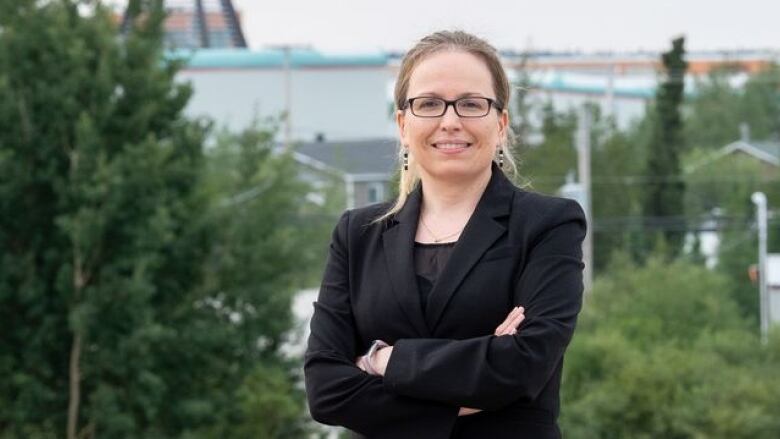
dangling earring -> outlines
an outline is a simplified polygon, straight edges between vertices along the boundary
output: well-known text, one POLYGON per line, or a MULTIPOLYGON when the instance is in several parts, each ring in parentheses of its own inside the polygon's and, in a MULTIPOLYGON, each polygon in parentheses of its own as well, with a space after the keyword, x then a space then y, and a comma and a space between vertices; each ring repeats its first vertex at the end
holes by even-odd
POLYGON ((403 161, 404 171, 408 171, 408 150, 406 147, 404 150, 403 157, 403 161))
POLYGON ((499 167, 502 168, 503 168, 503 164, 504 154, 503 148, 499 148, 499 167))

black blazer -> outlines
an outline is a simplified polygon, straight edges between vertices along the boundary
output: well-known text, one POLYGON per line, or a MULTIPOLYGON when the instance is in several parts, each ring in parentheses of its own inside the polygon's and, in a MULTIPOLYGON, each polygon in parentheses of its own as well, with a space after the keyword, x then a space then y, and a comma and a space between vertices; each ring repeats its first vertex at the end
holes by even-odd
POLYGON ((411 193, 402 210, 388 221, 367 225, 391 206, 386 203, 345 211, 335 227, 319 295, 314 308, 304 366, 307 397, 312 417, 321 423, 344 426, 356 433, 354 437, 383 438, 560 438, 556 422, 559 412, 559 392, 563 355, 573 333, 582 301, 582 242, 587 231, 583 210, 572 200, 536 194, 516 187, 494 163, 490 180, 429 297, 425 314, 421 308, 412 257, 422 193, 420 185, 411 193), (384 377, 370 376, 354 365, 357 357, 365 353, 373 339, 381 339, 395 346, 384 377), (526 316, 516 335, 494 336, 494 331, 514 306, 524 305, 526 316), (459 406, 483 409, 479 414, 457 417, 459 406))

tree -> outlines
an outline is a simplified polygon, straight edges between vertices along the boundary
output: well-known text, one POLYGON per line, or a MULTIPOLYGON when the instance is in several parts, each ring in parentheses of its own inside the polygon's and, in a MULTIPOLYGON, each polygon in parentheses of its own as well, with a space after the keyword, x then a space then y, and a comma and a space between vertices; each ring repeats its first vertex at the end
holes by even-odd
POLYGON ((523 151, 519 154, 522 163, 519 167, 519 172, 524 182, 529 183, 533 189, 544 193, 555 194, 565 182, 567 174, 575 172, 577 167, 576 154, 573 143, 576 120, 574 113, 557 113, 550 102, 542 108, 543 119, 542 124, 543 143, 534 146, 526 145, 515 145, 523 151))
POLYGON ((753 140, 780 140, 780 68, 776 65, 771 65, 763 70, 750 76, 742 86, 733 86, 732 82, 740 72, 731 67, 712 71, 706 79, 699 81, 693 94, 687 101, 685 107, 685 138, 688 149, 697 148, 704 150, 716 150, 741 138, 740 127, 744 124, 749 130, 749 137, 753 140))
MULTIPOLYGON (((655 117, 653 135, 648 154, 646 174, 651 180, 647 183, 643 206, 643 214, 649 230, 653 223, 666 217, 682 215, 683 211, 684 182, 679 177, 681 173, 679 160, 684 144, 682 119, 680 109, 684 95, 684 81, 687 63, 684 59, 684 38, 680 37, 672 41, 672 49, 662 55, 666 77, 657 89, 654 111, 655 117)), ((669 244, 670 256, 676 255, 681 247, 684 231, 667 229, 663 234, 669 244)))
POLYGON ((742 122, 747 122, 751 131, 751 137, 755 139, 769 139, 780 140, 780 65, 774 63, 764 70, 750 77, 745 86, 740 107, 743 118, 742 122))
POLYGON ((594 272, 598 274, 604 271, 614 251, 621 249, 629 250, 630 239, 639 223, 632 219, 640 218, 642 190, 644 182, 636 177, 642 174, 645 154, 641 142, 636 141, 636 132, 623 133, 619 131, 600 127, 604 122, 596 118, 593 125, 595 129, 592 144, 596 146, 591 150, 592 176, 592 197, 593 223, 590 228, 594 234, 594 272), (606 133, 603 137, 598 131, 606 133))
POLYGON ((760 345, 757 331, 752 331, 737 311, 737 305, 728 294, 729 280, 721 274, 680 260, 668 263, 666 254, 651 255, 643 267, 636 266, 626 254, 616 253, 607 275, 598 278, 581 316, 577 332, 567 353, 562 390, 563 403, 561 425, 566 437, 577 438, 731 437, 744 438, 772 438, 780 434, 780 423, 774 415, 780 404, 780 376, 773 372, 780 364, 780 330, 773 333, 769 347, 764 348, 760 345))
POLYGON ((221 167, 217 158, 203 154, 210 124, 181 116, 192 91, 174 80, 180 61, 164 59, 162 45, 163 8, 160 0, 132 0, 128 8, 135 13, 127 38, 120 39, 108 11, 97 2, 68 0, 46 2, 24 0, 0 3, 0 213, 0 374, 0 438, 77 437, 246 437, 260 430, 282 437, 301 437, 295 411, 302 412, 302 397, 294 390, 291 369, 274 351, 290 322, 289 303, 300 265, 313 265, 299 216, 305 188, 296 181, 291 156, 271 154, 273 134, 254 130, 235 140, 230 167, 221 167), (266 188, 244 203, 227 203, 257 185, 266 188), (251 393, 264 390, 272 404, 260 403, 251 393), (265 418, 257 414, 257 408, 272 409, 265 418))

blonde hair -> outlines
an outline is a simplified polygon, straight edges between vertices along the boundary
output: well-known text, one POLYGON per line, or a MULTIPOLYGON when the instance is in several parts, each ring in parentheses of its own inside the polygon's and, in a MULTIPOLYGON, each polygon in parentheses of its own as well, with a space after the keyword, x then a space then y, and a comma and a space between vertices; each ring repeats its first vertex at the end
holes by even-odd
MULTIPOLYGON (((511 87, 505 71, 495 48, 484 40, 466 32, 460 31, 439 31, 424 37, 410 50, 405 55, 401 64, 394 91, 394 98, 396 110, 404 109, 412 72, 422 60, 434 54, 444 51, 461 51, 472 54, 484 61, 491 74, 497 107, 507 110, 510 102, 511 87)), ((413 156, 408 155, 408 171, 401 170, 400 174, 398 196, 392 208, 371 222, 379 222, 399 212, 403 207, 410 193, 414 190, 420 179, 413 156)), ((504 154, 504 162, 509 165, 508 171, 513 174, 517 174, 517 167, 510 147, 514 139, 511 128, 507 126, 507 144, 502 147, 504 154)), ((398 153, 399 165, 403 159, 403 146, 399 143, 398 153)))

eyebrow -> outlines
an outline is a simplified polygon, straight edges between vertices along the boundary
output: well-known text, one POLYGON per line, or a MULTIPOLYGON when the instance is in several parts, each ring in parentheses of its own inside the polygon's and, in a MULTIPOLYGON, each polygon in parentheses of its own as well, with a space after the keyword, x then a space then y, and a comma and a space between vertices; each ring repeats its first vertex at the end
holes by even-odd
MULTIPOLYGON (((474 92, 468 92, 464 93, 458 94, 456 98, 469 97, 485 97, 482 93, 474 92)), ((427 96, 443 98, 440 94, 432 92, 424 92, 417 95, 418 96, 427 96)))

